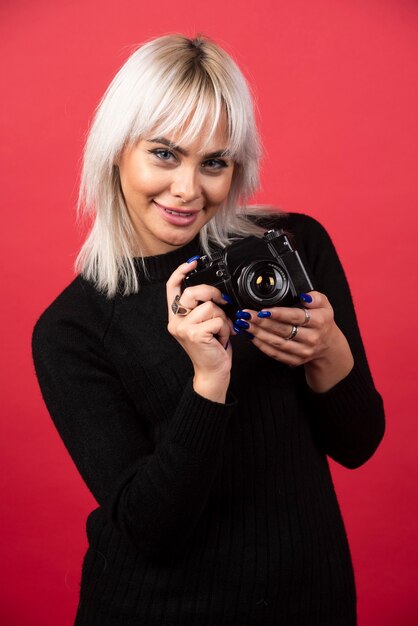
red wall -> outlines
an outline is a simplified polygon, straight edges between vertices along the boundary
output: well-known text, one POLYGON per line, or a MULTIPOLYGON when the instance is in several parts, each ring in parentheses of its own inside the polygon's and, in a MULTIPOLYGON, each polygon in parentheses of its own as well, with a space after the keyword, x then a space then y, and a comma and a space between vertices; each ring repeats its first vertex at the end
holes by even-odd
POLYGON ((416 353, 417 286, 412 269, 416 265, 417 157, 417 101, 418 3, 414 0, 295 0, 176 2, 101 1, 5 0, 0 5, 0 39, 3 76, 1 166, 3 304, 1 308, 2 382, 1 454, 5 461, 2 477, 2 565, 0 622, 8 626, 69 626, 72 622, 77 600, 81 560, 86 546, 84 519, 95 504, 66 453, 41 400, 30 357, 30 333, 37 316, 72 278, 72 263, 82 238, 75 225, 74 205, 81 152, 88 120, 106 85, 137 42, 166 32, 207 33, 233 53, 254 85, 266 155, 263 166, 263 189, 256 200, 316 216, 332 235, 348 272, 373 373, 386 402, 387 436, 371 462, 354 472, 333 465, 332 469, 350 539, 358 586, 360 626, 411 626, 418 623, 416 497, 417 387, 413 376, 416 353))

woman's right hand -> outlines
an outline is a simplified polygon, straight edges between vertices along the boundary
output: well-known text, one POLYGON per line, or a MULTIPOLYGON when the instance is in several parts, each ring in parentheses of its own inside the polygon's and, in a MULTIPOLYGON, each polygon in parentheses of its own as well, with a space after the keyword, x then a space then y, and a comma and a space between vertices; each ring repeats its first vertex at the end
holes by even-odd
POLYGON ((208 399, 219 402, 225 402, 226 392, 229 384, 232 361, 232 350, 229 340, 230 334, 235 334, 231 320, 227 316, 222 308, 226 303, 219 289, 209 285, 204 284, 188 287, 183 291, 181 290, 184 276, 196 267, 196 261, 179 265, 170 277, 166 284, 168 312, 168 331, 179 342, 190 358, 193 364, 195 374, 193 384, 195 391, 208 399), (181 304, 193 310, 185 316, 174 314, 171 307, 176 295, 181 295, 181 304))

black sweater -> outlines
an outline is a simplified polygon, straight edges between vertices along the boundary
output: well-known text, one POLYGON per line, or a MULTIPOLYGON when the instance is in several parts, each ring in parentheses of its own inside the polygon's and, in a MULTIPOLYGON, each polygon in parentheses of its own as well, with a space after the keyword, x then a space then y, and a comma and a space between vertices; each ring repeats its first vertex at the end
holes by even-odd
POLYGON ((142 287, 138 294, 108 299, 78 276, 40 317, 33 334, 33 353, 37 376, 49 412, 78 469, 99 505, 87 518, 88 549, 83 564, 80 599, 76 620, 78 626, 155 626, 353 626, 356 622, 355 586, 348 544, 325 455, 352 469, 362 464, 373 454, 384 432, 383 403, 373 384, 365 356, 346 279, 330 239, 322 227, 310 217, 294 214, 275 218, 266 225, 285 227, 293 233, 299 252, 310 269, 316 289, 327 295, 334 309, 336 321, 347 338, 356 362, 350 374, 327 393, 315 394, 306 385, 303 368, 290 368, 261 353, 246 336, 231 336, 233 355, 231 381, 225 405, 197 395, 192 386, 193 368, 188 356, 167 330, 166 280, 178 265, 200 251, 198 238, 176 251, 146 259, 151 279, 145 280, 138 262, 142 287))

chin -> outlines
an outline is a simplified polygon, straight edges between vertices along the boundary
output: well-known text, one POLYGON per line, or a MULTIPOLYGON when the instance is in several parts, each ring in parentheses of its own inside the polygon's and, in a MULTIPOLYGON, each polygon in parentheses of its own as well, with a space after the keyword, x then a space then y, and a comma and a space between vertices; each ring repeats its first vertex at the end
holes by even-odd
POLYGON ((180 247, 185 245, 192 241, 199 232, 200 231, 196 231, 187 235, 185 233, 181 236, 173 237, 169 238, 164 242, 174 247, 180 247))

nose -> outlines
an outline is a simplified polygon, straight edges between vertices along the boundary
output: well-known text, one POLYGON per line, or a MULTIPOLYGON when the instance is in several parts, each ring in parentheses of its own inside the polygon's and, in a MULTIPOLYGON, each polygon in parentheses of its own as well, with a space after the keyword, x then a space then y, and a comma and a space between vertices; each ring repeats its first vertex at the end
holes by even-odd
POLYGON ((180 200, 185 204, 200 198, 202 195, 202 188, 199 179, 199 174, 193 166, 180 166, 173 172, 174 176, 171 186, 171 194, 180 200))

